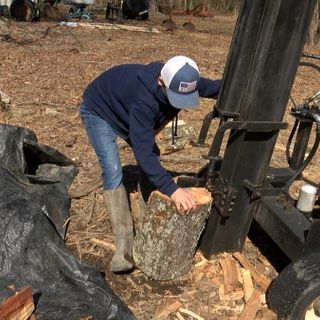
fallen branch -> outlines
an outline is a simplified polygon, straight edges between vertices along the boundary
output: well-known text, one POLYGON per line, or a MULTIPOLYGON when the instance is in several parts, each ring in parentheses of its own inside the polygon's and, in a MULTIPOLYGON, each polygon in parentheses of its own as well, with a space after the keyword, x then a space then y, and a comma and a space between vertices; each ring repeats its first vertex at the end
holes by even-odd
POLYGON ((155 33, 160 33, 160 31, 155 28, 149 27, 134 26, 115 24, 105 24, 91 23, 85 22, 87 23, 80 22, 76 24, 78 25, 78 26, 90 28, 95 28, 105 30, 117 30, 134 31, 138 32, 155 33))
POLYGON ((171 154, 163 155, 160 156, 160 160, 164 162, 181 163, 201 163, 206 160, 201 157, 203 156, 182 155, 178 155, 175 153, 171 154))

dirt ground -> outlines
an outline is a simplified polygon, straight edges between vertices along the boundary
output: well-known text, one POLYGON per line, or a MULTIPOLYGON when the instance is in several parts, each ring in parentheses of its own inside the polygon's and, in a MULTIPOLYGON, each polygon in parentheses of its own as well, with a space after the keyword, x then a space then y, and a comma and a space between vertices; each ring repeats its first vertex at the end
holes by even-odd
MULTIPOLYGON (((236 17, 216 14, 213 18, 192 18, 197 30, 191 33, 184 30, 181 25, 188 19, 185 15, 174 17, 179 29, 174 32, 165 32, 161 23, 166 17, 160 14, 153 14, 148 22, 128 21, 130 26, 146 26, 156 28, 159 33, 101 29, 84 27, 67 27, 54 22, 20 23, 9 21, 0 24, 0 90, 11 96, 11 109, 0 110, 0 122, 29 128, 36 133, 40 142, 55 148, 75 161, 78 166, 79 172, 71 188, 70 193, 84 190, 99 180, 100 171, 98 163, 81 124, 78 110, 83 90, 87 84, 107 68, 121 63, 146 63, 156 60, 164 61, 174 55, 183 54, 196 59, 203 76, 215 79, 222 77, 236 17)), ((192 270, 186 275, 174 281, 156 281, 149 279, 139 270, 123 275, 114 275, 108 271, 113 242, 112 233, 102 199, 102 188, 97 189, 80 199, 72 199, 71 213, 66 240, 66 244, 80 259, 93 265, 104 274, 107 282, 129 307, 139 320, 160 319, 221 319, 237 319, 247 302, 243 288, 243 266, 233 254, 222 254, 210 261, 206 260, 199 251, 195 255, 192 270), (237 269, 237 280, 231 289, 226 286, 225 262, 237 269), (97 239, 104 242, 105 246, 97 244, 97 239)), ((265 249, 272 248, 274 257, 266 256, 252 242, 259 243, 259 237, 254 235, 260 229, 256 227, 251 230, 252 239, 247 240, 242 254, 268 282, 276 277, 280 266, 286 263, 285 257, 273 247, 271 241, 260 237, 265 249)), ((194 148, 189 145, 177 153, 175 158, 162 158, 164 167, 175 173, 195 173, 207 162, 201 157, 208 152, 208 148, 194 148)), ((137 178, 136 162, 131 151, 125 144, 121 144, 121 157, 125 174, 125 182, 130 191, 134 191, 137 178)), ((181 113, 180 118, 193 128, 196 136, 199 131, 204 117, 212 108, 212 101, 203 99, 200 109, 181 113)), ((319 74, 302 71, 302 79, 294 89, 297 98, 311 94, 319 84, 319 74)), ((265 289, 253 279, 253 285, 261 295, 256 315, 251 315, 253 319, 276 319, 275 315, 267 308, 264 297, 265 289)), ((282 133, 276 146, 273 164, 284 165, 284 150, 288 133, 282 133)), ((307 170, 307 176, 320 182, 318 154, 307 170)), ((217 121, 213 121, 208 137, 209 143, 214 135, 217 121)), ((309 52, 320 54, 320 48, 305 48, 309 52)), ((293 121, 287 113, 285 119, 292 126, 293 121)), ((299 189, 295 186, 292 191, 295 198, 299 189)))

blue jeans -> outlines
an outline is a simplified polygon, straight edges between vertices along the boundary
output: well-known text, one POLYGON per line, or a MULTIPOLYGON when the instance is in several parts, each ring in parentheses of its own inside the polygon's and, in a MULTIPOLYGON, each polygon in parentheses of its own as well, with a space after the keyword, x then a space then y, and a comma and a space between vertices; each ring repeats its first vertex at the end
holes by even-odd
POLYGON ((118 145, 116 143, 116 134, 112 127, 102 118, 89 112, 86 108, 84 104, 81 104, 80 109, 80 113, 82 121, 87 133, 90 142, 93 147, 98 158, 102 171, 103 186, 105 191, 106 190, 118 188, 122 184, 123 176, 121 163, 120 161, 118 145))

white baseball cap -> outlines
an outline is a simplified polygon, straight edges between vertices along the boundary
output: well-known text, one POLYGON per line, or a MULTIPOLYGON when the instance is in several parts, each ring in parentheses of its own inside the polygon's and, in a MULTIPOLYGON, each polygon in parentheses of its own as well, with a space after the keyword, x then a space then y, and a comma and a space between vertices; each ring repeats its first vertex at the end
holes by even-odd
POLYGON ((175 56, 167 61, 164 65, 161 71, 161 77, 164 83, 169 101, 174 108, 182 109, 196 108, 199 104, 199 94, 197 88, 197 84, 200 77, 199 70, 195 62, 191 59, 185 56, 175 56))

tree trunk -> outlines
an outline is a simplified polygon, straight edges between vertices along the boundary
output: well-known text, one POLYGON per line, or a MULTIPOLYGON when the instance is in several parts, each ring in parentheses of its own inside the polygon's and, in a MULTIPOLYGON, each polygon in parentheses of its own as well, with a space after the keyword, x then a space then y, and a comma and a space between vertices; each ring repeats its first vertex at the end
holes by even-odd
POLYGON ((320 35, 320 0, 318 0, 317 3, 314 14, 313 19, 311 23, 309 32, 308 37, 308 44, 311 46, 313 46, 319 43, 320 35))
MULTIPOLYGON (((197 210, 188 214, 181 214, 177 212, 174 202, 168 197, 157 191, 152 192, 147 205, 143 211, 140 205, 140 216, 135 211, 134 218, 136 234, 133 246, 133 258, 136 266, 142 270, 149 277, 156 280, 171 280, 185 274, 190 270, 198 241, 208 216, 211 199, 211 194, 206 190, 202 188, 189 188, 190 192, 194 195, 198 203, 197 210)), ((140 198, 135 195, 131 200, 140 198)), ((136 208, 135 203, 131 206, 136 208)))

